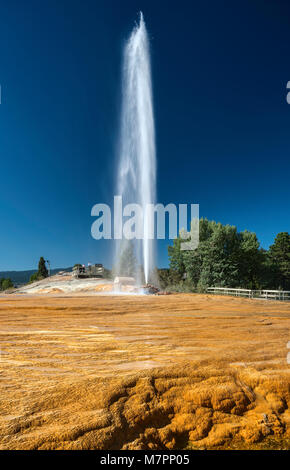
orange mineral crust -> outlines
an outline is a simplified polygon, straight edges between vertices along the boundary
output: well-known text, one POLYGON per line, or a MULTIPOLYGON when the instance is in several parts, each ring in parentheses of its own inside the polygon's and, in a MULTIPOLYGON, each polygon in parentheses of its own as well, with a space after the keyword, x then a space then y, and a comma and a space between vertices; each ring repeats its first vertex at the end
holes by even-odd
POLYGON ((0 299, 1 378, 0 405, 0 449, 182 449, 289 448, 290 436, 290 366, 287 362, 287 343, 290 339, 290 303, 196 294, 177 294, 166 296, 122 296, 112 295, 104 289, 104 293, 82 293, 18 294, 3 295, 0 299))

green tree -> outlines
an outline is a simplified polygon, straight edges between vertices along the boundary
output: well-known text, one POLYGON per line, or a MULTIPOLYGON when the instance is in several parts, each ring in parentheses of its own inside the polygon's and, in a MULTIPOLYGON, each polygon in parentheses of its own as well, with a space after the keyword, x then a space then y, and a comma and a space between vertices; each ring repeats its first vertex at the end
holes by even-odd
POLYGON ((233 287, 237 285, 239 281, 238 274, 238 262, 239 240, 236 228, 228 225, 224 226, 222 224, 204 219, 200 219, 200 240, 198 249, 184 252, 184 260, 187 274, 194 284, 199 290, 203 291, 209 286, 218 286, 222 287, 229 286, 233 287))
POLYGON ((290 236, 288 232, 281 232, 277 234, 275 239, 274 244, 270 246, 269 251, 269 258, 273 263, 277 270, 277 281, 280 287, 284 289, 290 289, 290 236))
POLYGON ((169 275, 170 270, 165 268, 160 268, 162 269, 158 269, 158 274, 159 282, 161 289, 166 289, 166 287, 170 284, 170 280, 169 275))
POLYGON ((239 280, 240 278, 239 287, 251 289, 259 289, 262 285, 262 277, 263 269, 262 269, 264 258, 263 252, 260 248, 260 244, 255 233, 245 230, 239 234, 240 238, 239 263, 239 280))
POLYGON ((1 290, 6 290, 14 287, 13 283, 10 278, 6 278, 8 279, 3 279, 1 283, 1 290))
POLYGON ((186 270, 184 262, 183 252, 181 249, 181 245, 182 241, 179 237, 173 240, 173 246, 168 246, 168 250, 170 269, 171 277, 173 274, 176 279, 177 280, 181 280, 186 270))
POLYGON ((158 270, 158 277, 157 284, 159 284, 161 288, 161 289, 165 289, 175 287, 176 289, 178 285, 180 289, 184 284, 184 282, 180 275, 177 271, 163 268, 158 270))
POLYGON ((40 259, 38 265, 38 277, 39 279, 48 277, 48 271, 46 267, 45 261, 43 257, 40 257, 40 259))
POLYGON ((34 282, 38 280, 39 280, 38 272, 34 273, 30 276, 30 278, 29 282, 34 282))
POLYGON ((233 287, 258 288, 260 284, 260 280, 264 258, 259 247, 259 243, 255 233, 247 232, 238 233, 236 227, 219 223, 205 219, 201 219, 199 225, 200 242, 196 250, 182 251, 180 247, 181 243, 180 238, 176 239, 171 247, 169 247, 170 273, 175 273, 179 276, 179 280, 183 279, 185 271, 187 275, 187 284, 189 281, 200 291, 205 291, 207 287, 211 286, 222 287, 233 287))
POLYGON ((261 248, 256 234, 246 230, 239 233, 236 227, 201 219, 199 223, 199 244, 196 250, 181 251, 181 238, 179 236, 168 249, 170 268, 168 272, 161 273, 161 283, 166 286, 175 285, 179 288, 182 284, 188 290, 190 282, 193 287, 200 291, 205 291, 208 286, 225 287, 238 287, 252 289, 275 289, 282 288, 290 291, 290 236, 288 232, 283 232, 278 234, 268 252, 261 248), (184 278, 185 272, 187 276, 186 282, 184 278))
POLYGON ((270 256, 268 251, 264 249, 261 249, 260 252, 262 259, 261 269, 260 274, 260 289, 278 289, 280 285, 280 272, 278 267, 273 261, 270 256))

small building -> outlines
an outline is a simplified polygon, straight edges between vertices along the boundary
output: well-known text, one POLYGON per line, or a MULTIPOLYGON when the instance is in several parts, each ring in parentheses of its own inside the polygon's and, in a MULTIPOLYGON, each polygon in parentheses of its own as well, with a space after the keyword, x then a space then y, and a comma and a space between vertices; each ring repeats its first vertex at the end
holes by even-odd
POLYGON ((104 268, 102 264, 92 264, 94 265, 82 266, 78 265, 73 268, 73 276, 77 278, 103 278, 104 276, 104 268))

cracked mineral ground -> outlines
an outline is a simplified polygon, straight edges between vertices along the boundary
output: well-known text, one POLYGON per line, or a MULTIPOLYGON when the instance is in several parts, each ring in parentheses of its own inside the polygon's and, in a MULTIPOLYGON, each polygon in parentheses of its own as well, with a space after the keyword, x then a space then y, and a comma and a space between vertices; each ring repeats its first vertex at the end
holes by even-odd
POLYGON ((290 436, 290 388, 287 343, 290 339, 290 303, 195 294, 179 294, 167 296, 126 296, 65 294, 4 295, 0 298, 1 382, 0 405, 0 449, 187 449, 289 448, 290 436))

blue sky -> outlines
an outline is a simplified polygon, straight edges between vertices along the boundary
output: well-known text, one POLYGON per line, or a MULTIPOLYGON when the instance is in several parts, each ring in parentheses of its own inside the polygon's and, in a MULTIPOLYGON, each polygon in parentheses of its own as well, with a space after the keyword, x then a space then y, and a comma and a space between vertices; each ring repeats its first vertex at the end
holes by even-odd
MULTIPOLYGON (((100 262, 111 266, 112 242, 92 240, 90 230, 93 219, 90 214, 92 205, 101 202, 110 203, 113 195, 120 105, 120 83, 122 48, 137 18, 138 11, 142 10, 150 36, 156 129, 158 169, 158 203, 199 203, 201 216, 256 232, 263 247, 267 248, 279 231, 289 231, 290 121, 290 106, 286 101, 286 85, 290 77, 290 4, 286 0, 272 2, 252 0, 234 1, 131 1, 127 0, 13 1, 0 3, 0 79, 2 94, 0 109, 1 195, 0 270, 34 269, 40 256, 50 259, 53 267, 65 267, 75 263, 100 262)), ((158 266, 167 266, 167 240, 158 243, 158 266)))

